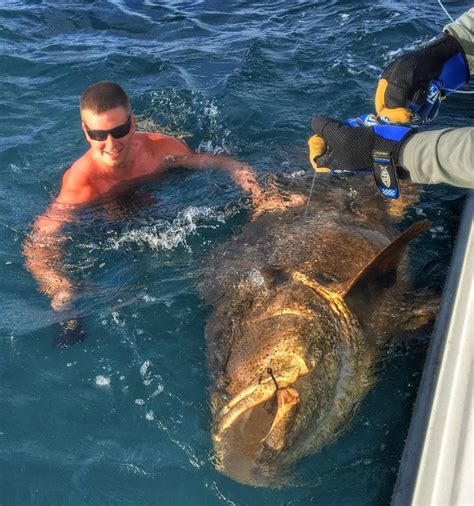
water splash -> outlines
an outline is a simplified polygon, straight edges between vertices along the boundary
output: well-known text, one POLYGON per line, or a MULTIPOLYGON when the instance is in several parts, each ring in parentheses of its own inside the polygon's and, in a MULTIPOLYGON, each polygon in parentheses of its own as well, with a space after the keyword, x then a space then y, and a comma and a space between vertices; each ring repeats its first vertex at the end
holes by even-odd
POLYGON ((111 380, 109 377, 106 377, 102 375, 98 375, 95 379, 95 383, 99 386, 106 386, 106 387, 110 386, 111 380))
POLYGON ((105 249, 120 249, 127 244, 135 244, 141 247, 147 247, 153 250, 172 250, 180 246, 184 246, 189 252, 191 249, 187 242, 187 237, 196 234, 199 228, 213 228, 217 225, 208 222, 212 220, 219 223, 225 223, 226 213, 212 208, 191 206, 178 213, 178 216, 173 220, 159 220, 154 225, 146 226, 141 228, 128 231, 117 237, 109 237, 106 242, 105 249))
POLYGON ((187 141, 198 151, 204 151, 213 153, 226 154, 235 153, 237 142, 231 131, 226 126, 218 102, 216 98, 205 98, 202 94, 192 91, 171 89, 157 91, 152 93, 150 105, 143 115, 139 116, 138 129, 171 135, 187 141))

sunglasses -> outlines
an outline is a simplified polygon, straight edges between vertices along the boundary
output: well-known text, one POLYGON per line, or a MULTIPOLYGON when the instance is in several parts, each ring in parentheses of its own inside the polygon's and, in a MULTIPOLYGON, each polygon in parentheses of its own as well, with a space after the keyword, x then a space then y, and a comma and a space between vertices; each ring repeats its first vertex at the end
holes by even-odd
POLYGON ((127 122, 112 129, 108 130, 91 130, 85 125, 86 130, 90 138, 96 141, 105 141, 108 137, 109 133, 114 139, 119 139, 125 136, 130 132, 131 126, 131 114, 128 118, 127 122))

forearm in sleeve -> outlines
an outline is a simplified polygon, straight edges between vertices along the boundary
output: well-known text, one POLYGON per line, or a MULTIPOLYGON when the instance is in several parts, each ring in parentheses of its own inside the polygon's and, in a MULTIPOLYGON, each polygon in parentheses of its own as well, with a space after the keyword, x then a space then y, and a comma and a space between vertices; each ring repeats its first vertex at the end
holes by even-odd
POLYGON ((450 128, 434 131, 418 132, 411 136, 402 146, 399 157, 399 164, 409 172, 411 180, 416 183, 432 184, 445 183, 460 187, 474 188, 474 127, 466 127, 462 128, 450 128))
POLYGON ((465 54, 469 67, 470 74, 474 75, 474 8, 470 8, 468 11, 454 21, 454 22, 447 25, 443 30, 454 36, 460 44, 465 54))

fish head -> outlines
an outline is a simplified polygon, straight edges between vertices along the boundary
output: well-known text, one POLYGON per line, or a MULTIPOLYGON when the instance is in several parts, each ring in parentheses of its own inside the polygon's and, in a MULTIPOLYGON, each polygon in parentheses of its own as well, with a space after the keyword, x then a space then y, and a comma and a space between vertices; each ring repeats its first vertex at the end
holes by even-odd
MULTIPOLYGON (((321 292, 321 287, 300 273, 291 273, 286 281, 269 290, 261 300, 247 311, 236 331, 239 337, 233 339, 232 352, 228 360, 226 370, 225 396, 216 395, 214 407, 215 419, 213 437, 217 469, 239 482, 259 486, 270 486, 275 475, 281 476, 281 471, 289 460, 293 460, 297 441, 318 418, 323 418, 332 405, 331 395, 342 374, 350 369, 341 359, 341 354, 352 347, 348 333, 354 330, 349 325, 357 329, 357 323, 343 307, 342 299, 329 291, 321 292)), ((297 451, 305 452, 304 442, 297 451)))
POLYGON ((286 473, 299 459, 316 451, 340 434, 373 382, 373 365, 377 356, 378 339, 369 338, 379 328, 378 305, 396 281, 399 262, 407 244, 430 225, 419 221, 385 247, 356 276, 341 284, 319 284, 321 277, 291 270, 277 270, 252 277, 259 283, 243 284, 244 297, 221 298, 230 304, 231 310, 217 314, 207 338, 215 355, 219 373, 212 405, 214 422, 213 435, 217 469, 238 482, 256 486, 281 486, 286 473))

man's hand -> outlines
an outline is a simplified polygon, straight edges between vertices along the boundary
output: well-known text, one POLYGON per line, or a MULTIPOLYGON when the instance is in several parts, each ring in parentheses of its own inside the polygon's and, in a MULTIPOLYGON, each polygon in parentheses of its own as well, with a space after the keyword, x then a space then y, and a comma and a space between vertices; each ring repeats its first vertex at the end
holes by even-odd
POLYGON ((397 199, 399 195, 399 187, 398 183, 399 171, 398 156, 401 145, 415 131, 407 127, 391 125, 359 126, 350 126, 339 121, 324 117, 313 117, 312 126, 317 135, 310 138, 308 142, 310 150, 310 162, 317 172, 324 172, 330 170, 336 173, 347 172, 372 172, 378 189, 385 198, 397 199))
POLYGON ((63 245, 68 238, 56 235, 64 222, 69 219, 69 215, 61 215, 53 207, 53 212, 44 214, 37 219, 32 231, 26 239, 23 245, 23 252, 25 259, 25 266, 32 274, 38 283, 40 291, 51 298, 51 307, 57 311, 70 309, 71 302, 74 294, 74 288, 71 282, 61 271, 63 252, 63 245))
POLYGON ((321 116, 315 116, 312 121, 312 128, 316 134, 308 140, 310 163, 317 172, 326 172, 330 170, 336 172, 350 171, 348 172, 373 171, 373 156, 375 152, 384 152, 389 154, 396 164, 398 160, 398 152, 403 141, 414 131, 407 127, 387 125, 378 125, 371 127, 352 127, 333 119, 321 116))
POLYGON ((72 287, 66 287, 68 288, 63 288, 58 291, 52 295, 51 302, 51 306, 53 310, 58 311, 63 311, 71 309, 72 305, 72 301, 74 294, 72 287))
POLYGON ((430 121, 436 117, 442 99, 452 91, 466 83, 469 79, 469 68, 461 46, 454 36, 448 34, 444 34, 425 47, 415 51, 404 54, 388 65, 382 74, 376 90, 375 99, 375 105, 378 116, 387 123, 408 124, 412 119, 423 122, 430 121))
POLYGON ((272 187, 264 191, 259 184, 252 168, 246 164, 224 155, 212 155, 205 153, 195 153, 184 157, 175 159, 170 162, 170 167, 175 165, 180 167, 199 168, 204 168, 215 167, 223 169, 228 172, 237 184, 246 192, 250 194, 253 209, 252 216, 253 219, 266 212, 278 211, 303 204, 305 199, 302 195, 294 194, 286 194, 273 185, 272 187))
POLYGON ((306 199, 303 195, 299 194, 276 193, 271 191, 269 192, 262 193, 258 199, 252 199, 253 205, 252 220, 267 212, 282 211, 289 208, 299 206, 305 203, 306 199))

